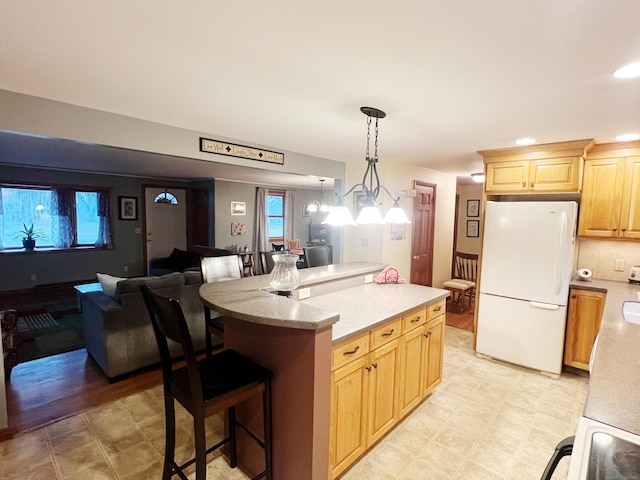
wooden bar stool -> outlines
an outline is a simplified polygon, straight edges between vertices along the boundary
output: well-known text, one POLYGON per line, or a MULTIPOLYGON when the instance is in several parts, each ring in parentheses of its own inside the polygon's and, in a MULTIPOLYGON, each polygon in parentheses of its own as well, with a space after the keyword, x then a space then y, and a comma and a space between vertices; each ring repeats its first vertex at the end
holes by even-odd
POLYGON ((169 480, 174 474, 185 480, 184 469, 195 463, 196 480, 206 480, 206 455, 224 445, 229 445, 229 463, 232 468, 237 467, 236 438, 236 428, 240 427, 265 450, 265 470, 253 478, 272 480, 272 441, 271 372, 233 350, 225 350, 198 362, 193 346, 191 337, 179 301, 159 296, 146 286, 142 286, 141 290, 150 315, 161 358, 163 378, 166 432, 164 465, 162 480, 169 480), (195 457, 180 466, 174 460, 176 433, 175 399, 193 416, 195 451, 195 457), (237 404, 262 393, 264 432, 264 440, 260 440, 257 436, 237 421, 235 410, 237 404), (207 449, 205 441, 205 417, 227 410, 229 426, 228 436, 207 449), (178 368, 173 367, 168 347, 168 338, 182 346, 186 365, 178 368))

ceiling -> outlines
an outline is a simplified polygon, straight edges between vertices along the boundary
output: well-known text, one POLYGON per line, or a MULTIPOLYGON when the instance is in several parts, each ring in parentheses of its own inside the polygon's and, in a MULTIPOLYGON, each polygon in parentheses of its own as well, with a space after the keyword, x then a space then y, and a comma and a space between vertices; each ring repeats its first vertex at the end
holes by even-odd
MULTIPOLYGON (((588 138, 610 143, 617 134, 640 131, 640 79, 618 80, 611 75, 617 67, 640 60, 639 0, 544 0, 530 1, 492 0, 477 2, 471 0, 374 2, 361 0, 313 2, 274 0, 267 2, 173 2, 112 0, 108 2, 32 0, 25 2, 11 0, 0 3, 0 88, 197 131, 345 162, 363 160, 366 138, 366 118, 358 109, 364 105, 383 109, 388 116, 380 121, 379 152, 381 162, 387 159, 416 164, 461 176, 483 169, 478 150, 513 146, 516 139, 529 135, 541 143, 588 138)), ((192 161, 188 166, 197 170, 199 162, 192 161)))

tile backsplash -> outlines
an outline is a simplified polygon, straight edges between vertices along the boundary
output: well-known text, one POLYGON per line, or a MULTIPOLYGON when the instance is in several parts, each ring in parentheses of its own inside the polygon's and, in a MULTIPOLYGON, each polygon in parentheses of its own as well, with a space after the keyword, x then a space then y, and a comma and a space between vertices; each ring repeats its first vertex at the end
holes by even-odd
POLYGON ((594 278, 610 280, 627 281, 630 268, 635 265, 640 265, 640 242, 621 241, 609 240, 580 239, 578 245, 578 251, 577 268, 589 268, 593 273, 594 278), (624 263, 623 271, 619 272, 614 270, 615 260, 622 260, 624 263))

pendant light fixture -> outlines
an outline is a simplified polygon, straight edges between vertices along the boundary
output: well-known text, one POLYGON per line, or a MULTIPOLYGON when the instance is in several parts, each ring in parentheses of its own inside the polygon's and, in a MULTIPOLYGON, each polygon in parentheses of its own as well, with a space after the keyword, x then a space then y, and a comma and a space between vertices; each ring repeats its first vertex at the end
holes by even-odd
POLYGON ((360 111, 367 116, 367 139, 365 159, 367 166, 361 182, 353 186, 343 195, 338 197, 337 205, 331 207, 329 214, 323 223, 338 226, 353 224, 411 223, 404 212, 399 206, 400 197, 394 197, 387 188, 380 184, 379 176, 377 171, 378 155, 378 120, 386 117, 386 113, 376 108, 370 107, 361 107, 360 111), (364 198, 360 212, 355 222, 350 212, 343 202, 343 198, 359 187, 363 190, 364 198), (383 218, 378 206, 378 197, 383 189, 393 199, 393 206, 383 218), (370 154, 371 123, 375 117, 374 146, 373 155, 370 154))
POLYGON ((323 184, 325 181, 325 179, 318 179, 321 183, 321 189, 320 202, 315 201, 308 206, 308 212, 320 212, 324 213, 330 211, 330 206, 324 202, 323 191, 323 184))

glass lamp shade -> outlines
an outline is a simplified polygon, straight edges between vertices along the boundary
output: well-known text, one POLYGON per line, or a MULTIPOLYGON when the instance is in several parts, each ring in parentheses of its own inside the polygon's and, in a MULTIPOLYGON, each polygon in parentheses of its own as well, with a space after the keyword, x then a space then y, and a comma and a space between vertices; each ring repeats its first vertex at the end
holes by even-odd
POLYGON ((314 203, 312 203, 307 206, 307 210, 310 212, 316 212, 318 211, 318 207, 317 206, 314 201, 314 203))
POLYGON ((336 206, 330 207, 329 212, 326 218, 322 223, 327 224, 334 226, 355 225, 357 224, 354 222, 351 214, 347 207, 343 205, 336 206))
POLYGON ((329 212, 330 208, 330 206, 324 203, 321 203, 319 208, 320 212, 329 212))
POLYGON ((397 206, 393 206, 395 207, 390 208, 386 214, 384 218, 385 223, 402 224, 409 224, 411 223, 403 209, 397 206))
POLYGON ((375 206, 364 206, 360 212, 356 221, 357 224, 384 224, 385 222, 383 218, 379 209, 375 206))

